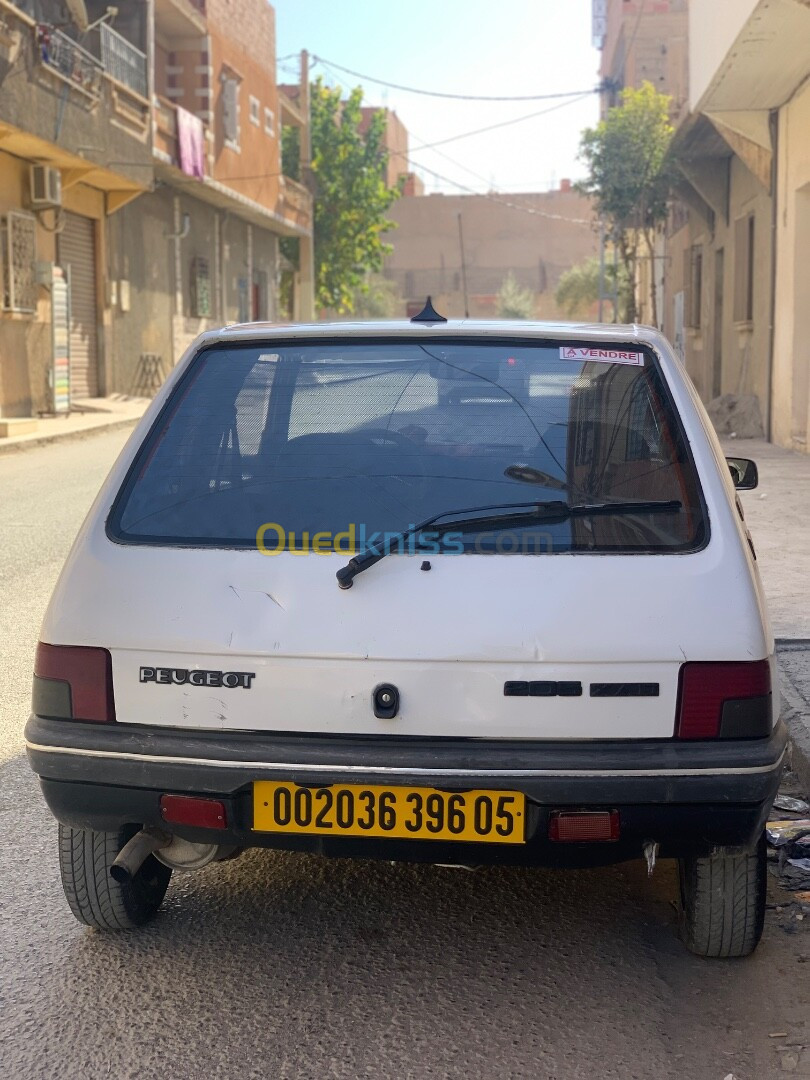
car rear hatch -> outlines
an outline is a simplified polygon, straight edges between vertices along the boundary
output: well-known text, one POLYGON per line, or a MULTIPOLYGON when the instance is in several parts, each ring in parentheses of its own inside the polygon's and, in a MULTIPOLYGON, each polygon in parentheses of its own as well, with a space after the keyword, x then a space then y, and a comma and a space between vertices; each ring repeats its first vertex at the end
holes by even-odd
MULTIPOLYGON (((170 559, 140 549, 140 573, 111 589, 127 596, 127 637, 136 644, 111 649, 118 722, 208 729, 538 739, 669 738, 674 732, 679 670, 684 660, 719 653, 711 624, 700 617, 711 582, 709 559, 699 559, 693 567, 673 559, 618 559, 607 577, 602 559, 564 556, 552 559, 476 555, 431 557, 431 571, 423 571, 421 557, 393 556, 364 574, 348 594, 337 589, 334 573, 343 562, 334 557, 281 555, 272 560, 248 553, 172 552, 170 559), (390 720, 375 717, 372 696, 378 685, 393 684, 401 694, 398 714, 390 720), (155 628, 153 607, 137 580, 145 580, 161 599, 162 623, 155 628), (673 578, 677 582, 678 608, 670 603, 673 578)), ((727 626, 721 655, 736 656, 749 644, 742 632, 727 626)))
POLYGON ((655 356, 650 349, 565 347, 532 340, 430 339, 329 340, 215 345, 194 356, 133 459, 106 521, 88 529, 54 597, 45 628, 52 643, 103 645, 111 652, 116 722, 174 728, 514 739, 663 739, 673 736, 681 665, 688 660, 758 659, 765 655, 760 623, 748 617, 756 600, 744 556, 720 536, 709 538, 709 518, 689 446, 655 356), (342 591, 335 577, 354 551, 394 549, 342 591), (400 699, 394 717, 375 716, 373 694, 382 683, 395 687, 400 699), (412 529, 408 543, 384 539, 412 529), (76 615, 76 595, 93 622, 76 615), (433 516, 432 530, 411 528, 433 516))

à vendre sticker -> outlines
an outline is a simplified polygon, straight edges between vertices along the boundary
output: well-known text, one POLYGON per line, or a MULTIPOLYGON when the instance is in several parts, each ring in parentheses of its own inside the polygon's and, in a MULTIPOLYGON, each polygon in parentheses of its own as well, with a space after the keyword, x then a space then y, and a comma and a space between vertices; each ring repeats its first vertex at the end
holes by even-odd
POLYGON ((644 354, 639 352, 591 347, 560 347, 559 351, 560 359, 567 360, 573 360, 581 362, 591 362, 614 363, 640 366, 644 366, 644 354))

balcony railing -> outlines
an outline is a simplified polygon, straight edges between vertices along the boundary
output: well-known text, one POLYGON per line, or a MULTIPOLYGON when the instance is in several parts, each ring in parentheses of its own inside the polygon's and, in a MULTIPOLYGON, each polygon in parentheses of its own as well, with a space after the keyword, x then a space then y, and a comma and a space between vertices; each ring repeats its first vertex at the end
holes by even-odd
POLYGON ((312 198, 308 189, 298 182, 286 176, 281 176, 280 181, 278 208, 279 213, 290 222, 305 228, 311 228, 312 220, 312 198))
POLYGON ((156 156, 168 163, 177 166, 179 161, 177 130, 176 108, 174 104, 156 95, 153 104, 154 126, 154 149, 156 156))
POLYGON ((37 44, 41 62, 94 98, 99 98, 101 91, 102 76, 104 71, 103 64, 89 52, 60 30, 47 24, 37 24, 37 44))
POLYGON ((146 98, 148 93, 147 74, 147 60, 146 55, 115 30, 103 23, 100 27, 100 36, 101 58, 103 66, 108 75, 142 97, 146 98))

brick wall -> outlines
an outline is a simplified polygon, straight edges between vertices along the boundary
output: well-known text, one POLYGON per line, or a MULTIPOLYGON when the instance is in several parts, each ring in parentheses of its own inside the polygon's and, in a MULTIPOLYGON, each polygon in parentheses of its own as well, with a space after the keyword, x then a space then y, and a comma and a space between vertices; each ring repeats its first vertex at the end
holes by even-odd
POLYGON ((271 209, 275 209, 279 193, 278 175, 280 171, 279 135, 280 130, 275 68, 275 15, 272 7, 264 0, 209 0, 207 8, 209 33, 214 141, 214 177, 245 196, 271 209), (238 77, 239 136, 237 149, 226 143, 224 126, 223 77, 238 77), (257 118, 257 123, 250 117, 252 100, 257 118))

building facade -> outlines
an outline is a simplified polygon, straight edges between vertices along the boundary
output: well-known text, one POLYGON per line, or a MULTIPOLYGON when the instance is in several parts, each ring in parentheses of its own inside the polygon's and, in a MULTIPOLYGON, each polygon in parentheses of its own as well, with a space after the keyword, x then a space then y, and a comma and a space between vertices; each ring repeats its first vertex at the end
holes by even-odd
POLYGON ((420 177, 409 169, 409 132, 394 110, 385 108, 361 107, 362 119, 360 126, 361 135, 366 133, 374 115, 382 112, 384 120, 384 133, 383 144, 388 156, 386 168, 385 181, 389 188, 401 183, 403 187, 403 194, 412 195, 423 195, 424 185, 420 177))
MULTIPOLYGON (((601 110, 603 118, 609 109, 620 105, 622 90, 628 87, 638 88, 648 81, 657 91, 670 96, 670 119, 676 125, 687 111, 689 78, 689 37, 688 0, 592 0, 594 44, 601 50, 600 71, 602 89, 601 110)), ((639 245, 636 264, 636 310, 639 322, 661 322, 664 303, 664 279, 670 269, 663 236, 658 236, 651 255, 644 244, 639 245), (652 301, 655 296, 655 312, 652 301)))
POLYGON ((4 416, 23 416, 64 405, 71 381, 82 398, 110 392, 116 382, 108 346, 113 314, 108 304, 106 268, 109 255, 108 220, 151 185, 151 122, 148 85, 149 9, 145 3, 130 3, 115 29, 105 17, 106 7, 88 0, 84 29, 76 25, 58 0, 25 0, 15 4, 0 2, 0 228, 2 232, 3 301, 0 316, 0 410, 4 416))
MULTIPOLYGON (((312 210, 308 191, 281 175, 279 145, 284 105, 275 82, 274 9, 261 0, 135 0, 114 10, 94 0, 69 5, 58 0, 0 0, 0 227, 3 239, 3 305, 0 314, 0 416, 27 416, 69 408, 82 400, 112 393, 151 393, 200 330, 228 321, 275 316, 277 309, 278 237, 296 235, 311 254, 312 210)), ((299 309, 306 306, 308 281, 300 285, 299 309)))
POLYGON ((509 274, 535 295, 536 318, 556 318, 560 315, 553 295, 562 272, 598 253, 598 240, 593 224, 590 200, 574 191, 569 182, 563 181, 560 189, 544 193, 519 194, 402 196, 388 212, 398 227, 384 237, 394 250, 385 258, 384 275, 395 284, 404 315, 420 310, 428 293, 445 316, 495 317, 498 292, 509 274))
POLYGON ((602 114, 619 103, 620 91, 626 87, 638 87, 646 81, 651 83, 658 91, 671 96, 673 116, 677 118, 686 106, 688 91, 688 19, 687 0, 592 0, 594 16, 594 43, 601 51, 600 73, 603 89, 601 104, 602 114))
POLYGON ((593 0, 595 40, 602 48, 603 106, 616 105, 618 89, 647 80, 674 97, 672 114, 676 129, 672 150, 679 176, 668 225, 658 240, 653 266, 640 264, 638 297, 648 296, 653 273, 661 327, 681 352, 691 377, 720 430, 762 434, 785 446, 807 451, 810 402, 810 285, 802 269, 810 227, 810 6, 802 0, 726 0, 720 19, 716 2, 708 0, 593 0))
POLYGON ((751 431, 760 419, 763 433, 782 445, 807 451, 810 354, 806 322, 810 308, 810 287, 802 268, 810 226, 810 48, 810 7, 798 0, 730 0, 720 21, 710 0, 690 0, 690 108, 676 130, 673 148, 682 178, 678 192, 683 207, 666 236, 668 272, 665 278, 664 331, 682 345, 687 367, 705 401, 744 408, 751 431))

